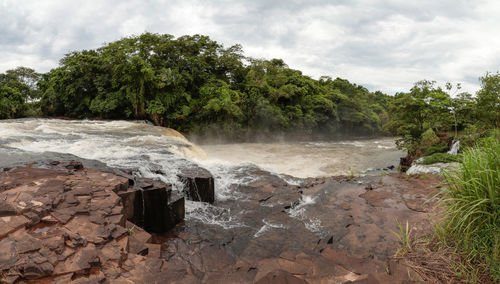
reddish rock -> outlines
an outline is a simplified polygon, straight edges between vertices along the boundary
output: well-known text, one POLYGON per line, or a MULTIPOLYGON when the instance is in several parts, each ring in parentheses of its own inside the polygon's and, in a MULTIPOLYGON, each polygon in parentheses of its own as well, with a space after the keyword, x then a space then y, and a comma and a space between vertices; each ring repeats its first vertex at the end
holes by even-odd
MULTIPOLYGON (((47 167, 52 169, 26 168, 11 169, 0 173, 0 283, 13 283, 17 281, 34 280, 44 283, 92 283, 113 282, 119 279, 129 283, 142 283, 163 278, 159 275, 162 262, 159 258, 161 253, 159 244, 151 244, 151 235, 138 227, 134 230, 125 227, 126 216, 121 197, 117 193, 128 191, 129 179, 85 168, 78 162, 63 163, 50 163, 47 167), (126 276, 122 266, 132 256, 132 263, 139 268, 132 268, 133 274, 126 276), (133 257, 142 250, 147 250, 147 257, 133 257), (153 275, 140 270, 145 271, 156 271, 153 275)), ((166 191, 165 185, 158 182, 151 182, 151 184, 166 191)), ((168 206, 163 206, 166 212, 173 209, 168 206)), ((179 216, 173 216, 177 222, 179 216)))
POLYGON ((302 279, 298 278, 289 272, 281 270, 276 270, 272 272, 270 272, 265 276, 256 282, 254 283, 259 284, 307 284, 308 282, 302 279))

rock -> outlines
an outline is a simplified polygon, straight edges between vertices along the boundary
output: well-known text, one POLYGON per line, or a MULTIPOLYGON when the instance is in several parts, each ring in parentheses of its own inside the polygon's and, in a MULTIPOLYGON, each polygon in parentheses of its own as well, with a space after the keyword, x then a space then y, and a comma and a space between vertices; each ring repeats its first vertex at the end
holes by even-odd
POLYGON ((280 270, 276 270, 272 272, 270 272, 262 278, 255 282, 257 284, 307 284, 308 282, 302 279, 298 278, 292 274, 286 271, 280 270))
POLYGON ((70 274, 65 274, 54 278, 53 282, 51 283, 56 284, 63 284, 70 283, 73 275, 73 273, 68 273, 70 274))
MULTIPOLYGON (((133 218, 135 214, 135 206, 134 208, 135 201, 135 197, 137 193, 137 190, 133 190, 129 189, 130 190, 118 192, 118 196, 120 196, 124 209, 122 213, 125 217, 126 221, 127 220, 133 219, 133 218)), ((137 212, 138 214, 143 212, 137 212)), ((142 209, 142 204, 141 207, 142 209)))
POLYGON ((411 158, 407 156, 408 157, 401 157, 400 160, 400 166, 401 172, 405 172, 410 168, 412 163, 412 159, 411 158))
POLYGON ((27 212, 23 215, 29 219, 29 223, 26 224, 27 227, 31 227, 34 226, 40 222, 40 218, 39 215, 33 212, 27 212))
POLYGON ((373 191, 368 191, 358 196, 364 198, 371 206, 376 207, 390 207, 383 201, 390 197, 390 193, 383 191, 375 191, 371 190, 373 191))
POLYGON ((184 192, 188 200, 197 201, 212 203, 215 201, 214 188, 214 180, 212 175, 205 169, 198 167, 195 167, 187 169, 183 169, 180 174, 178 174, 179 179, 185 184, 184 192))
POLYGON ((161 256, 161 245, 159 244, 154 244, 146 243, 145 245, 148 250, 147 256, 149 257, 156 258, 160 258, 161 256))
POLYGON ((9 274, 2 276, 2 278, 0 278, 0 282, 2 283, 9 284, 13 284, 17 282, 20 278, 20 275, 18 274, 7 275, 9 274))
POLYGON ((22 270, 23 272, 24 278, 29 279, 36 279, 51 275, 54 270, 54 266, 50 263, 48 262, 44 262, 40 264, 30 261, 22 266, 22 270))
MULTIPOLYGON (((148 232, 161 233, 166 232, 184 219, 184 201, 183 197, 171 194, 171 186, 161 183, 155 183, 151 185, 141 190, 129 191, 122 193, 121 196, 123 201, 124 199, 126 204, 133 204, 133 217, 128 219, 133 223, 143 228, 148 232)), ((126 216, 130 215, 132 210, 129 207, 126 211, 126 216)))
POLYGON ((127 224, 128 228, 135 226, 136 233, 132 235, 125 227, 126 217, 133 219, 136 210, 144 212, 141 217, 144 223, 155 230, 164 232, 184 219, 184 197, 171 194, 170 186, 157 181, 143 180, 141 184, 146 190, 129 190, 129 179, 87 168, 83 169, 78 162, 60 162, 26 168, 16 168, 0 174, 0 283, 50 282, 57 283, 95 283, 112 282, 117 279, 126 283, 138 283, 153 282, 162 279, 160 268, 163 262, 159 259, 161 255, 161 245, 148 243, 151 239, 151 235, 136 225, 127 224), (130 256, 134 259, 133 263, 137 268, 132 275, 124 275, 121 266, 130 256), (133 258, 137 253, 144 253, 147 257, 133 258), (151 206, 142 208, 142 201, 151 206), (141 200, 141 208, 135 205, 141 200))
POLYGON ((136 225, 130 222, 127 222, 127 228, 129 236, 127 248, 128 252, 132 253, 137 254, 147 248, 146 245, 147 242, 151 241, 151 235, 136 225))
POLYGON ((29 223, 31 221, 25 217, 21 215, 19 216, 12 216, 0 217, 0 238, 4 237, 8 234, 29 223))
POLYGON ((10 204, 8 203, 4 200, 0 200, 0 217, 10 216, 17 215, 16 209, 10 204))
POLYGON ((0 271, 5 270, 7 270, 13 267, 17 261, 19 257, 19 256, 16 251, 15 242, 14 240, 8 238, 0 241, 0 271))
POLYGON ((459 164, 460 163, 453 162, 451 163, 437 163, 429 165, 414 164, 405 172, 409 175, 418 174, 441 174, 442 170, 446 170, 448 171, 455 168, 458 168, 459 164))
POLYGON ((59 262, 56 266, 54 270, 54 274, 62 274, 74 272, 78 273, 82 273, 86 270, 92 268, 90 267, 97 266, 100 262, 98 256, 98 252, 96 248, 93 244, 88 244, 87 247, 80 249, 63 262, 59 262))
MULTIPOLYGON (((66 169, 75 170, 79 170, 83 169, 83 165, 82 162, 76 161, 70 161, 65 167, 66 169)), ((56 165, 58 165, 57 163, 56 165)))

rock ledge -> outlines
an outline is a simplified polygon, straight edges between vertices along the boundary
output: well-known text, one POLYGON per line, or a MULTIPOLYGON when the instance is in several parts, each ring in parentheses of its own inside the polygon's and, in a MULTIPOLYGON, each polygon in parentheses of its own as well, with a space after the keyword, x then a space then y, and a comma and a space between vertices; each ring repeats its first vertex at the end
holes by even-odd
POLYGON ((166 231, 184 218, 184 201, 182 197, 174 196, 166 184, 144 180, 132 188, 128 178, 85 168, 78 162, 53 163, 44 165, 45 169, 31 167, 7 169, 0 173, 0 283, 18 283, 36 279, 39 283, 65 283, 69 282, 96 283, 144 283, 150 281, 168 281, 168 263, 161 259, 160 245, 152 243, 151 235, 141 228, 142 226, 157 232, 166 231), (137 204, 148 204, 148 197, 155 204, 168 200, 168 206, 144 208, 138 208, 137 204), (148 220, 153 215, 159 218, 162 222, 148 220), (138 192, 142 193, 143 200, 138 200, 138 192), (126 219, 142 223, 136 225, 126 219), (150 224, 155 222, 160 223, 159 227, 150 224))

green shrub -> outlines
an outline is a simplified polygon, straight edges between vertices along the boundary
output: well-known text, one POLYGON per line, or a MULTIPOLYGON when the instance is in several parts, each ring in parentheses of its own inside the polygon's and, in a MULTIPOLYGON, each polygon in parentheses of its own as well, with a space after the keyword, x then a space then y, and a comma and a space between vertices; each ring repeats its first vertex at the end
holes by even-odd
POLYGON ((40 107, 40 102, 38 101, 36 102, 29 102, 25 104, 24 114, 22 114, 26 117, 38 117, 42 116, 42 113, 40 107))
POLYGON ((447 194, 443 201, 446 206, 445 212, 446 216, 438 231, 445 242, 456 246, 467 255, 467 259, 477 264, 484 272, 489 273, 495 284, 500 280, 500 140, 493 136, 474 148, 466 149, 462 155, 461 164, 458 169, 444 175, 448 185, 447 194))
POLYGON ((448 145, 443 143, 443 144, 434 145, 427 147, 422 148, 423 152, 424 150, 423 156, 429 156, 436 153, 441 153, 446 152, 449 148, 449 146, 448 145))
POLYGON ((457 162, 459 161, 459 157, 458 156, 446 153, 435 153, 423 159, 422 164, 427 165, 433 164, 436 163, 442 163, 457 162))
POLYGON ((422 136, 420 144, 425 146, 429 146, 437 144, 440 140, 439 138, 432 129, 431 127, 422 134, 422 136))

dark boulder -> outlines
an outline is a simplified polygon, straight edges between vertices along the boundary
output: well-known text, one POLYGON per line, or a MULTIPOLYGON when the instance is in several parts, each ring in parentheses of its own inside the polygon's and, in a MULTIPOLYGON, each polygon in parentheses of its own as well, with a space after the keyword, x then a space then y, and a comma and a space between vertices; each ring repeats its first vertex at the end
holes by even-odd
POLYGON ((205 202, 212 203, 215 201, 214 188, 214 181, 213 177, 209 171, 203 168, 199 167, 192 167, 194 168, 184 169, 178 175, 179 179, 185 184, 184 193, 188 200, 205 202))
POLYGON ((412 158, 407 156, 408 157, 401 157, 400 160, 400 166, 401 172, 405 172, 410 168, 413 161, 413 159, 412 158))
POLYGON ((140 227, 145 229, 147 232, 162 233, 166 232, 184 219, 184 198, 177 195, 172 195, 171 185, 156 181, 150 182, 142 181, 136 184, 140 184, 144 187, 136 187, 130 190, 117 193, 121 198, 124 205, 124 214, 128 220, 140 227))

